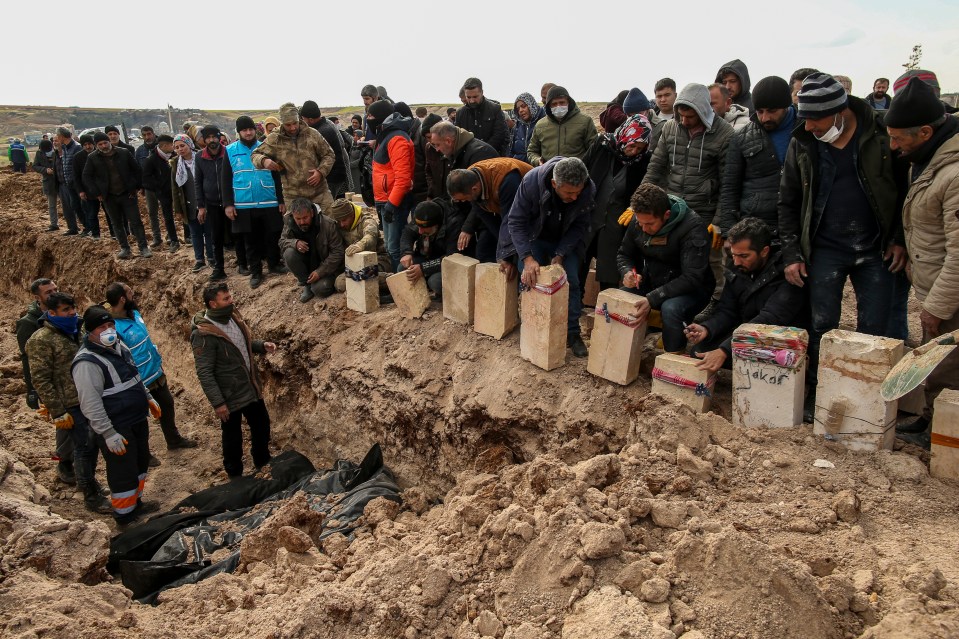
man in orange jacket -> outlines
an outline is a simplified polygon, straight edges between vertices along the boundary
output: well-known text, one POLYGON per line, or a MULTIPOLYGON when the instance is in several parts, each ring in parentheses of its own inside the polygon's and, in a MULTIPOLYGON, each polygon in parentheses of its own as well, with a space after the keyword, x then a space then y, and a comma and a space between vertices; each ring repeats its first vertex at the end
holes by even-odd
POLYGON ((398 267, 400 259, 400 238, 407 223, 412 201, 411 193, 415 158, 413 144, 409 135, 412 119, 395 112, 391 102, 381 100, 371 104, 368 110, 367 119, 371 130, 376 136, 372 173, 375 205, 380 216, 387 248, 394 270, 398 267))

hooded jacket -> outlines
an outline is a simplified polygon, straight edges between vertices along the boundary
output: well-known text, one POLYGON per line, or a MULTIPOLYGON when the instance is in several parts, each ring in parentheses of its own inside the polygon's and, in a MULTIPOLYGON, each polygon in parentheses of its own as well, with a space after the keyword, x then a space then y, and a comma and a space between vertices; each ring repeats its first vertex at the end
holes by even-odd
POLYGON ((546 117, 539 120, 536 124, 532 135, 527 146, 527 156, 529 163, 535 167, 556 156, 584 158, 590 146, 597 136, 597 130, 592 118, 582 113, 575 102, 563 87, 553 86, 547 94, 547 104, 558 97, 566 97, 569 103, 567 115, 561 121, 556 118, 549 106, 545 107, 546 117))
MULTIPOLYGON (((520 261, 532 255, 531 243, 542 233, 547 215, 555 214, 558 202, 551 184, 554 165, 564 158, 557 156, 526 173, 514 198, 513 203, 501 227, 496 259, 502 261, 516 255, 520 261)), ((561 235, 554 254, 558 256, 566 256, 575 252, 582 256, 585 251, 585 244, 595 203, 596 188, 592 180, 588 179, 585 187, 575 202, 568 205, 561 223, 561 235)))
POLYGON ((621 277, 634 268, 642 277, 643 286, 652 289, 645 295, 652 309, 659 309, 665 300, 687 294, 700 295, 715 288, 715 278, 709 266, 710 243, 705 222, 678 197, 670 195, 670 216, 682 214, 684 218, 665 234, 651 236, 644 232, 633 217, 629 223, 617 256, 617 264, 621 277))
POLYGON ((513 131, 513 138, 510 156, 517 159, 528 162, 527 148, 536 125, 546 114, 545 109, 537 103, 534 97, 527 92, 519 95, 514 103, 515 123, 513 131), (515 107, 520 101, 524 102, 529 109, 531 117, 529 121, 524 121, 518 117, 518 111, 515 107))
POLYGON ((262 387, 252 354, 266 352, 263 340, 252 340, 250 331, 237 310, 233 311, 232 319, 244 335, 248 355, 251 366, 247 368, 243 355, 217 323, 207 318, 205 310, 201 310, 193 318, 191 326, 191 341, 197 375, 202 389, 214 409, 225 404, 230 412, 234 412, 262 398, 262 387))
POLYGON ((751 93, 751 83, 748 70, 745 64, 740 59, 735 59, 723 65, 717 73, 715 82, 722 84, 722 77, 730 72, 735 74, 739 77, 741 85, 741 93, 737 96, 732 97, 733 103, 737 104, 747 109, 751 115, 755 111, 751 93))
POLYGON ((315 201, 328 191, 326 176, 330 173, 335 161, 334 151, 319 132, 301 123, 296 136, 290 136, 282 126, 275 128, 251 154, 253 166, 258 169, 263 169, 265 160, 269 158, 281 165, 284 169, 280 172, 284 197, 289 200, 299 197, 303 197, 315 201), (322 177, 317 185, 313 186, 307 182, 312 169, 318 169, 322 177))
POLYGON ((195 155, 194 176, 197 194, 198 209, 205 209, 208 205, 223 206, 224 200, 222 184, 223 167, 228 161, 225 147, 221 145, 218 153, 214 156, 210 151, 208 146, 195 155))
POLYGON ((373 182, 374 198, 377 203, 384 203, 388 201, 395 207, 400 207, 403 201, 412 188, 415 163, 415 154, 409 133, 413 120, 398 113, 393 113, 385 119, 377 135, 376 148, 373 155, 373 182))
POLYGON ((465 105, 458 110, 456 116, 456 125, 461 128, 470 132, 477 138, 485 142, 495 149, 498 155, 506 155, 509 144, 509 132, 500 103, 489 99, 484 96, 482 101, 475 106, 465 105))
POLYGON ((669 194, 683 199, 707 224, 711 222, 719 223, 717 208, 719 200, 721 177, 724 171, 729 141, 734 132, 732 126, 722 118, 716 116, 709 102, 709 92, 687 84, 676 100, 674 107, 687 106, 695 111, 706 127, 704 132, 691 139, 688 130, 675 118, 665 122, 643 182, 649 182, 663 188, 669 194))

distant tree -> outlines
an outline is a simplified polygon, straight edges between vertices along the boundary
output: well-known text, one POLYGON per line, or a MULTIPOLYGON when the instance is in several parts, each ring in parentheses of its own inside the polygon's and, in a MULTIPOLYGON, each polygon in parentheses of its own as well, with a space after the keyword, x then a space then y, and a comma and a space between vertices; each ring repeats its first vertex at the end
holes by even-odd
POLYGON ((908 70, 914 70, 919 68, 922 55, 922 44, 917 44, 913 46, 908 62, 901 65, 908 70))

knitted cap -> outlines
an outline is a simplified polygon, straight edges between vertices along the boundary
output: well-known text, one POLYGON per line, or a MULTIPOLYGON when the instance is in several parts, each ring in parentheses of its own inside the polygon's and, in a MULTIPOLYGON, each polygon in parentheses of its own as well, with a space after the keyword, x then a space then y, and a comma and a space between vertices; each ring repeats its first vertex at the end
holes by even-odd
POLYGON ((94 134, 93 139, 94 143, 98 143, 101 141, 109 141, 109 137, 106 133, 101 131, 98 131, 94 134))
POLYGON ((306 100, 300 110, 300 115, 305 118, 321 118, 321 111, 316 102, 311 100, 306 100))
POLYGON ((296 106, 292 103, 289 102, 282 105, 279 110, 279 121, 284 124, 299 122, 299 112, 296 106))
POLYGON ((110 314, 103 306, 97 305, 92 305, 83 313, 83 320, 84 328, 88 334, 100 326, 108 322, 113 321, 113 317, 110 314))
POLYGON ((647 97, 640 89, 633 87, 628 93, 623 103, 622 108, 626 115, 631 115, 648 111, 651 107, 647 97))
POLYGON ((435 202, 431 201, 424 201, 417 205, 414 212, 414 220, 417 226, 424 227, 432 227, 441 224, 443 220, 443 210, 441 206, 435 202))
POLYGON ((833 76, 825 73, 815 73, 804 78, 798 97, 798 116, 805 119, 819 119, 842 112, 847 107, 848 97, 844 88, 833 76))
POLYGON ((931 86, 936 89, 940 89, 937 77, 933 71, 917 69, 907 71, 894 81, 892 90, 896 93, 907 85, 912 77, 917 77, 931 86))
POLYGON ((886 126, 901 129, 932 124, 945 115, 945 106, 936 95, 933 87, 917 76, 913 76, 909 80, 907 85, 897 93, 884 119, 886 126))
POLYGON ((208 137, 212 136, 219 139, 221 132, 217 126, 213 125, 205 125, 200 131, 200 137, 204 140, 208 137))
POLYGON ((250 116, 244 115, 236 119, 235 128, 237 132, 242 131, 246 129, 255 129, 256 125, 253 119, 250 116))
POLYGON ((119 133, 119 128, 114 125, 107 125, 104 129, 105 134, 106 133, 115 132, 115 133, 119 133))
POLYGON ((355 209, 353 204, 348 200, 340 198, 334 201, 328 213, 333 220, 340 221, 355 216, 355 209))
POLYGON ((369 115, 381 122, 384 120, 395 111, 393 103, 383 100, 379 100, 371 104, 368 109, 369 115))
POLYGON ((782 78, 775 76, 770 76, 760 80, 752 89, 752 96, 755 109, 780 109, 789 107, 792 103, 791 91, 788 82, 782 78))

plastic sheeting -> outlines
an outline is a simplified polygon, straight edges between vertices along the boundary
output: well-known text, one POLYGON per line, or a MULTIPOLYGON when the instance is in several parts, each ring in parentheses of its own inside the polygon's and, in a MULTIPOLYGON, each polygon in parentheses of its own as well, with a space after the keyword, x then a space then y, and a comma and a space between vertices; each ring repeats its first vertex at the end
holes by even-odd
POLYGON ((399 488, 392 473, 384 466, 380 446, 374 444, 360 465, 344 460, 337 461, 332 469, 313 472, 312 464, 297 452, 286 452, 271 461, 272 481, 250 478, 202 491, 181 502, 174 510, 114 538, 111 544, 111 569, 119 571, 123 583, 141 603, 155 603, 157 596, 164 590, 199 581, 213 575, 234 570, 239 563, 239 547, 244 537, 261 526, 289 499, 298 493, 303 494, 312 510, 326 515, 320 539, 339 532, 351 539, 355 523, 368 503, 379 496, 400 503, 399 488), (264 481, 285 483, 285 487, 268 496, 264 496, 264 481), (181 513, 181 508, 201 508, 195 512, 181 513))

